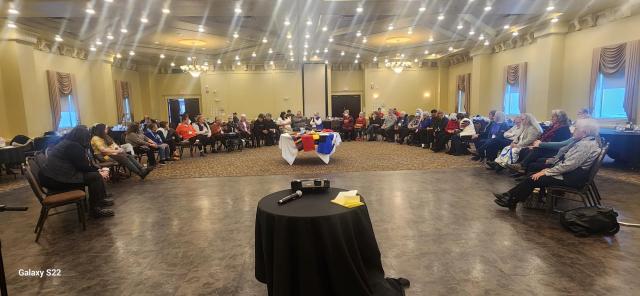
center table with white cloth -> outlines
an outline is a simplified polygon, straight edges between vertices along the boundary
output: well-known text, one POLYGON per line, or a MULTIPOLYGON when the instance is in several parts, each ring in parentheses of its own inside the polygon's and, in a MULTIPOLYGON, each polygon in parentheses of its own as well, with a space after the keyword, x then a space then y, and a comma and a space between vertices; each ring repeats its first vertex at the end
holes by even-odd
POLYGON ((341 138, 339 133, 331 131, 324 131, 320 132, 310 131, 302 133, 285 133, 281 134, 279 142, 279 148, 281 149, 282 157, 291 165, 294 163, 299 151, 303 151, 307 152, 314 151, 319 158, 326 164, 328 164, 330 160, 330 156, 336 151, 336 147, 341 143, 341 138))

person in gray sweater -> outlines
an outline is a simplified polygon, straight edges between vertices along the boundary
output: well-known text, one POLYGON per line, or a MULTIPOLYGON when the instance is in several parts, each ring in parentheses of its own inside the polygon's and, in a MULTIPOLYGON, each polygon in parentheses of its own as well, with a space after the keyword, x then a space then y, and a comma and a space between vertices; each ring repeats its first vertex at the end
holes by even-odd
POLYGON ((561 186, 577 188, 582 186, 588 181, 590 169, 598 159, 601 152, 601 148, 598 141, 599 127, 597 121, 590 119, 584 119, 577 122, 575 131, 573 135, 573 142, 561 148, 555 156, 547 161, 550 167, 533 174, 505 193, 493 193, 496 198, 494 202, 500 206, 515 209, 518 202, 526 200, 531 194, 535 188, 542 188, 550 186, 561 186))

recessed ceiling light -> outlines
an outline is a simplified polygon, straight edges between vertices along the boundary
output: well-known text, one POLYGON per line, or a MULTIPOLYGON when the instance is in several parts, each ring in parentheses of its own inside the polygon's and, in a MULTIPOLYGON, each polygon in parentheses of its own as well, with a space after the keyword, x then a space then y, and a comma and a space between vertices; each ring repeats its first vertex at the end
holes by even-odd
POLYGON ((237 14, 243 13, 242 12, 241 8, 237 6, 236 8, 235 6, 234 12, 237 14))
POLYGON ((330 62, 327 60, 325 60, 324 63, 327 64, 330 62))
POLYGON ((322 29, 323 32, 325 32, 329 29, 328 28, 327 26, 323 26, 322 29))
POLYGON ((426 7, 425 6, 421 6, 419 9, 419 12, 423 12, 426 11, 426 7))
POLYGON ((63 40, 60 35, 55 35, 54 40, 57 42, 63 42, 63 40))
POLYGON ((405 57, 405 54, 401 54, 400 57, 403 58, 405 57))
POLYGON ((241 62, 239 61, 238 60, 236 64, 239 66, 241 65, 241 62))
POLYGON ((330 43, 334 41, 333 37, 330 37, 328 40, 329 44, 330 43))
POLYGON ((362 31, 357 31, 356 36, 359 37, 362 35, 361 32, 362 31))
POLYGON ((386 59, 384 61, 385 63, 389 63, 387 62, 390 60, 386 59))
POLYGON ((164 59, 165 57, 165 55, 164 54, 160 54, 160 57, 159 55, 160 59, 164 59))
POLYGON ((471 30, 469 33, 469 35, 473 36, 475 33, 475 31, 471 30))
POLYGON ((187 61, 192 61, 192 58, 191 57, 187 57, 187 61))
POLYGON ((483 34, 482 34, 479 36, 479 40, 484 40, 485 38, 483 34))
POLYGON ((448 49, 451 53, 454 49, 453 47, 449 47, 448 49))
POLYGON ((492 8, 492 6, 490 5, 488 5, 484 7, 484 11, 490 11, 492 8))
POLYGON ((85 12, 88 14, 92 15, 96 13, 96 12, 93 8, 89 7, 86 10, 85 8, 85 12))
POLYGON ((437 18, 439 20, 444 20, 445 17, 444 14, 440 14, 437 18))
POLYGON ((289 54, 291 56, 295 55, 294 54, 293 51, 290 51, 289 54))
POLYGON ((464 27, 462 23, 460 23, 457 27, 458 30, 465 28, 464 27))
POLYGON ((358 54, 357 53, 356 58, 360 58, 360 55, 358 54))
POLYGON ((286 19, 284 23, 285 26, 289 26, 291 24, 289 19, 286 19))
POLYGON ((310 34, 308 33, 305 34, 305 39, 309 39, 310 38, 310 34))
POLYGON ((551 23, 556 23, 560 20, 556 17, 555 17, 551 19, 551 23))
POLYGON ((111 33, 107 33, 109 34, 105 37, 109 40, 113 40, 114 38, 114 37, 111 33))
POLYGON ((293 63, 294 59, 293 56, 292 58, 291 56, 290 61, 292 61, 293 63))
POLYGON ((359 63, 358 59, 355 59, 354 63, 357 64, 359 63))
POLYGON ((201 25, 199 25, 198 28, 198 32, 202 33, 206 31, 205 30, 203 26, 201 25))
POLYGON ((551 3, 546 9, 548 11, 553 11, 555 8, 551 3))
POLYGON ((416 57, 414 60, 414 63, 418 63, 418 59, 416 57))
POLYGON ((135 56, 136 53, 132 50, 130 51, 129 52, 130 57, 131 56, 135 56))
POLYGON ((364 37, 362 41, 362 43, 367 43, 367 41, 368 41, 366 37, 364 37))
POLYGON ((340 55, 343 56, 345 55, 345 52, 343 51, 341 51, 340 55))
POLYGON ((14 8, 9 8, 8 11, 8 13, 14 15, 18 15, 20 13, 19 10, 18 10, 14 8))
POLYGON ((504 24, 503 29, 508 30, 510 27, 510 25, 505 25, 504 24))
POLYGON ((15 23, 10 21, 10 22, 7 23, 7 27, 12 28, 12 29, 17 28, 16 24, 15 23))
POLYGON ((274 53, 273 52, 272 48, 269 48, 268 53, 270 54, 274 53))
POLYGON ((269 63, 270 65, 274 65, 274 61, 270 61, 269 63))
POLYGON ((321 51, 318 49, 316 49, 315 52, 317 54, 321 51))
POLYGON ((328 52, 328 48, 324 48, 324 53, 327 53, 328 52))
POLYGON ((314 23, 310 20, 312 19, 308 19, 306 23, 307 26, 310 26, 314 23))
POLYGON ((91 50, 89 51, 95 51, 98 49, 93 45, 91 45, 89 49, 91 50))
POLYGON ((374 57, 373 60, 375 63, 377 61, 377 57, 374 57))
POLYGON ((424 53, 426 55, 430 54, 429 53, 429 50, 425 50, 424 53))
POLYGON ((433 36, 430 36, 428 40, 429 42, 433 42, 434 40, 433 36))
POLYGON ((287 39, 291 39, 292 37, 291 33, 289 32, 288 32, 286 37, 287 39))
POLYGON ((289 44, 288 47, 290 49, 294 48, 293 47, 292 44, 289 44))
POLYGON ((119 53, 117 53, 116 56, 116 58, 122 58, 122 55, 119 53))
POLYGON ((305 50, 304 52, 303 52, 304 57, 305 56, 309 53, 305 50))
POLYGON ((308 48, 308 44, 306 42, 304 45, 304 48, 308 48))
POLYGON ((511 34, 514 36, 518 36, 519 34, 519 32, 517 31, 515 31, 511 34))
POLYGON ((125 28, 121 28, 120 31, 122 33, 126 33, 129 31, 125 28))
POLYGON ((256 57, 257 56, 255 52, 252 52, 252 57, 256 57))
POLYGON ((175 67, 175 63, 173 62, 171 62, 170 65, 171 67, 175 67))
POLYGON ((170 9, 166 8, 163 8, 162 11, 163 14, 169 14, 171 12, 170 9))
POLYGON ((485 40, 484 45, 487 46, 490 44, 488 40, 485 40))
POLYGON ((236 55, 235 58, 235 60, 239 60, 240 59, 239 55, 236 55))
POLYGON ((148 23, 148 19, 144 16, 140 18, 140 22, 143 23, 148 23))
POLYGON ((363 12, 363 8, 364 7, 361 6, 357 7, 356 12, 358 13, 362 13, 363 12))
POLYGON ((233 37, 234 38, 238 38, 239 36, 240 35, 236 32, 234 32, 233 37))
POLYGON ((394 28, 393 24, 389 24, 388 29, 390 31, 394 29, 394 28))
POLYGON ((268 41, 266 37, 263 37, 262 42, 263 43, 267 43, 268 41))
POLYGON ((99 39, 97 39, 95 43, 97 45, 102 45, 103 44, 101 40, 99 39))
POLYGON ((217 59, 217 62, 215 63, 220 64, 222 63, 221 59, 217 59))
POLYGON ((114 1, 112 0, 104 0, 104 2, 108 3, 112 3, 114 1))

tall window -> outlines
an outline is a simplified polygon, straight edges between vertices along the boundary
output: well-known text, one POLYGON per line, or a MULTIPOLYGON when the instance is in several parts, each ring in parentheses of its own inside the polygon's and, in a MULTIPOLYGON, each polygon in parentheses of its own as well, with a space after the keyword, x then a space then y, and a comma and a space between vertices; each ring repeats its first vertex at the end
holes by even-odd
POLYGON ((455 111, 458 113, 465 113, 466 111, 465 109, 464 111, 465 99, 465 92, 462 90, 458 90, 457 97, 457 102, 458 110, 455 111))
POLYGON ((624 108, 625 88, 626 81, 625 80, 624 69, 622 69, 610 75, 602 73, 598 74, 594 96, 594 109, 593 116, 597 118, 610 119, 628 118, 624 108))
POLYGON ((60 129, 72 128, 78 125, 78 120, 77 108, 75 107, 72 95, 68 95, 60 98, 60 121, 58 127, 60 129))
POLYGON ((126 122, 130 122, 132 121, 132 117, 130 105, 130 100, 128 96, 125 96, 123 101, 124 115, 124 121, 126 122))
POLYGON ((185 114, 186 112, 186 107, 184 98, 179 98, 178 100, 179 102, 180 114, 185 114))
POLYGON ((516 85, 506 84, 506 85, 503 103, 504 105, 504 113, 511 115, 520 114, 521 112, 519 107, 520 93, 519 87, 516 85))

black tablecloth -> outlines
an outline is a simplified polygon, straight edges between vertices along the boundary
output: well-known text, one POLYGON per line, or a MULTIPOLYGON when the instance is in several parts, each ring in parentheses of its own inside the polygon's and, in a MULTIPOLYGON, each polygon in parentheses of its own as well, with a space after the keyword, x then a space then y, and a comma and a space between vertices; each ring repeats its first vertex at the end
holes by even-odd
POLYGON ((403 290, 394 279, 385 279, 379 251, 366 205, 350 209, 329 202, 344 189, 332 188, 328 191, 321 193, 305 193, 302 198, 281 206, 277 205, 277 200, 291 193, 288 189, 265 196, 258 204, 255 233, 255 272, 257 280, 268 285, 269 295, 286 296, 302 295, 307 296, 343 295, 347 296, 368 295, 405 295, 403 290))
POLYGON ((617 161, 628 164, 634 167, 640 167, 640 132, 622 132, 614 129, 604 128, 600 130, 600 135, 609 142, 609 149, 607 155, 617 161))

